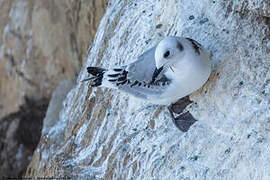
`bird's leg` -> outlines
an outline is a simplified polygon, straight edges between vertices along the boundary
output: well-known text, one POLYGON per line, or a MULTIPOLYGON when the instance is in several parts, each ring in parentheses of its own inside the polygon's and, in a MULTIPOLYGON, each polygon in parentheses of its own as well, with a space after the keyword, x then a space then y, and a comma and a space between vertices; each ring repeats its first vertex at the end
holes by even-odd
POLYGON ((184 97, 180 99, 175 103, 170 105, 172 111, 177 114, 181 114, 188 105, 192 103, 192 101, 190 101, 189 96, 185 96, 187 97, 184 97))
POLYGON ((193 101, 190 101, 188 96, 187 96, 183 98, 182 98, 175 103, 170 105, 168 108, 169 111, 172 118, 173 122, 176 126, 179 129, 183 132, 187 132, 191 125, 193 125, 197 120, 193 118, 193 116, 188 112, 183 113, 183 110, 193 101), (175 117, 174 114, 175 113, 180 114, 179 116, 175 117))
POLYGON ((172 107, 172 105, 171 105, 167 107, 170 113, 172 119, 174 120, 175 119, 174 114, 172 107))

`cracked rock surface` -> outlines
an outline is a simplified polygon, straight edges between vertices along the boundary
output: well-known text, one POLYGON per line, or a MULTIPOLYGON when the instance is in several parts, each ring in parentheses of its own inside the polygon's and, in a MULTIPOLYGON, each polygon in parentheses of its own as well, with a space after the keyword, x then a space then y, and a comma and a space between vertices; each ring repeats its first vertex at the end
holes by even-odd
POLYGON ((218 179, 241 179, 245 180, 262 179, 270 179, 270 55, 270 6, 268 0, 244 1, 223 0, 219 1, 206 0, 174 1, 129 1, 115 0, 110 2, 100 25, 85 65, 82 69, 75 88, 70 91, 64 102, 64 107, 56 124, 42 135, 41 140, 36 150, 32 161, 27 170, 27 176, 34 177, 62 177, 66 176, 76 179, 218 179), (192 94, 190 98, 194 103, 188 107, 189 112, 198 120, 186 133, 180 132, 174 125, 170 118, 169 112, 163 107, 149 104, 117 91, 103 88, 92 88, 86 83, 78 82, 87 76, 86 65, 108 67, 133 61, 147 49, 152 47, 166 35, 173 35, 189 37, 198 41, 209 51, 213 64, 213 71, 209 80, 202 88, 192 94))

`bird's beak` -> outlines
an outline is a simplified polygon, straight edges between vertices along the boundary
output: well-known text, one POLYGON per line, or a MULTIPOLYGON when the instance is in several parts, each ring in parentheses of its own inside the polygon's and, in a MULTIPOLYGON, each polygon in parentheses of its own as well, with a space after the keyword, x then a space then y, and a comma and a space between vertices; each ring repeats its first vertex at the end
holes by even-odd
POLYGON ((153 74, 151 83, 154 83, 156 79, 163 69, 163 66, 162 66, 158 69, 159 68, 155 68, 155 70, 153 74))

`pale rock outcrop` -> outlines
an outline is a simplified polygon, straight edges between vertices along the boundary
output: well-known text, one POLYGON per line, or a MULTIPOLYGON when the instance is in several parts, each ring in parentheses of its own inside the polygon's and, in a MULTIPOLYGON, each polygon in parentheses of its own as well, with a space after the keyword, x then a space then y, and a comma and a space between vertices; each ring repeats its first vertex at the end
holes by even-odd
POLYGON ((57 122, 59 117, 59 113, 63 107, 62 103, 67 95, 68 93, 75 84, 75 78, 71 79, 68 79, 61 82, 55 90, 50 100, 46 114, 46 116, 43 122, 42 134, 47 134, 50 130, 56 123, 57 122))
POLYGON ((0 179, 19 177, 24 174, 25 170, 31 159, 33 152, 39 141, 43 121, 50 98, 54 90, 61 81, 77 76, 85 59, 86 52, 94 36, 100 20, 104 13, 107 0, 88 0, 80 1, 64 0, 60 1, 50 0, 46 1, 26 0, 0 0, 0 135, 0 179))
POLYGON ((71 90, 66 99, 58 121, 47 133, 43 134, 27 172, 27 177, 62 177, 66 176, 76 179, 244 179, 270 179, 270 70, 270 49, 269 45, 270 37, 269 25, 270 21, 270 6, 268 0, 246 1, 211 1, 207 0, 199 1, 195 0, 183 1, 129 1, 115 0, 110 2, 108 8, 100 25, 86 63, 79 76, 76 87, 71 90), (83 78, 87 77, 86 66, 92 65, 104 67, 108 67, 133 61, 146 50, 152 47, 166 35, 173 35, 190 37, 200 42, 208 51, 213 62, 213 71, 209 80, 201 89, 189 96, 194 102, 188 109, 198 121, 190 129, 187 133, 182 133, 173 124, 166 108, 147 103, 114 90, 102 88, 90 88, 87 83, 79 83, 83 78))
POLYGON ((89 0, 85 1, 37 1, 33 0, 25 1, 16 0, 12 1, 4 0, 0 2, 0 70, 0 118, 19 109, 17 108, 24 103, 24 97, 29 96, 39 99, 41 97, 50 98, 54 89, 62 80, 73 77, 78 74, 84 61, 87 49, 92 41, 100 20, 103 15, 106 6, 104 1, 100 0, 94 1, 89 0))

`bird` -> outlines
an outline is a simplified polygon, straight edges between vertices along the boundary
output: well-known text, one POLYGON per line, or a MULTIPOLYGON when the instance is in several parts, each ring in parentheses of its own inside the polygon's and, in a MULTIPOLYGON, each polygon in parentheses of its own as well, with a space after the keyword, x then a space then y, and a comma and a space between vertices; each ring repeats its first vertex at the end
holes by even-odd
POLYGON ((187 113, 182 113, 179 117, 174 117, 172 105, 176 103, 179 99, 182 100, 182 105, 178 103, 178 107, 183 111, 187 105, 191 103, 188 97, 191 93, 197 90, 205 84, 209 77, 211 72, 211 61, 207 52, 201 44, 190 38, 174 36, 168 36, 163 39, 155 46, 146 51, 138 57, 136 61, 124 65, 116 66, 110 68, 94 67, 93 66, 87 67, 87 72, 93 76, 85 79, 81 81, 90 81, 90 87, 98 87, 98 86, 116 89, 132 95, 138 98, 143 99, 153 104, 162 105, 167 106, 172 117, 174 123, 181 131, 186 132, 192 124, 196 121, 189 112, 187 113))

